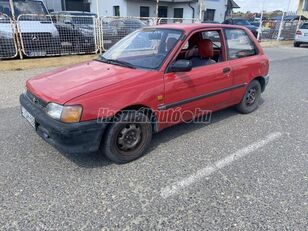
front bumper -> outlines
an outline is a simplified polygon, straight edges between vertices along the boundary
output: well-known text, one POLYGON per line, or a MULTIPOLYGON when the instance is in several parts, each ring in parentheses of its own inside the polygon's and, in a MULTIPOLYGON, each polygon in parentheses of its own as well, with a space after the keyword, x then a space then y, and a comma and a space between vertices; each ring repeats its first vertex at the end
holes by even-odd
POLYGON ((99 149, 102 137, 108 123, 103 123, 95 121, 91 121, 75 123, 63 123, 54 119, 53 119, 46 114, 43 107, 41 105, 33 103, 24 93, 20 97, 21 106, 25 108, 35 119, 35 129, 39 136, 40 136, 47 142, 61 151, 65 153, 71 154, 86 153, 95 152, 99 149))

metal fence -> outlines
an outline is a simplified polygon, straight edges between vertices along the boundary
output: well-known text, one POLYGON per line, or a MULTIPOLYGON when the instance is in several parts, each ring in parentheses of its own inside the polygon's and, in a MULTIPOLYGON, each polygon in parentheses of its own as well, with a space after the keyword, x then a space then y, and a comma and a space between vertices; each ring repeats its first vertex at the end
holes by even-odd
POLYGON ((91 16, 83 16, 53 15, 24 15, 19 16, 17 19, 17 27, 21 46, 21 50, 26 57, 49 56, 76 54, 96 53, 99 48, 97 44, 97 39, 96 18, 91 16))
POLYGON ((0 60, 3 59, 13 58, 17 56, 17 47, 15 37, 15 28, 13 23, 10 18, 7 15, 4 14, 0 15, 0 60))
POLYGON ((295 36, 295 34, 298 28, 303 21, 293 20, 295 21, 285 21, 281 22, 281 20, 264 20, 262 23, 262 28, 261 32, 260 37, 263 40, 293 40, 295 36))
POLYGON ((143 27, 148 26, 156 25, 157 24, 157 20, 156 18, 146 17, 101 17, 100 20, 101 37, 100 39, 101 43, 101 47, 103 51, 108 49, 127 35, 143 27))
MULTIPOLYGON (((27 14, 19 15, 16 21, 12 21, 7 15, 0 14, 0 59, 15 58, 19 53, 21 58, 24 56, 29 57, 37 57, 66 55, 77 54, 86 54, 102 52, 108 49, 124 37, 136 30, 146 26, 175 23, 199 23, 199 19, 189 18, 182 19, 178 18, 134 17, 110 17, 80 16, 57 13, 49 15, 33 15, 27 14)), ((267 20, 262 23, 261 40, 274 39, 284 40, 293 39, 299 25, 299 21, 286 21, 282 22, 278 20, 267 20)))
POLYGON ((179 24, 184 23, 182 24, 195 23, 200 23, 200 20, 195 18, 159 18, 157 22, 157 24, 172 24, 174 23, 179 24))

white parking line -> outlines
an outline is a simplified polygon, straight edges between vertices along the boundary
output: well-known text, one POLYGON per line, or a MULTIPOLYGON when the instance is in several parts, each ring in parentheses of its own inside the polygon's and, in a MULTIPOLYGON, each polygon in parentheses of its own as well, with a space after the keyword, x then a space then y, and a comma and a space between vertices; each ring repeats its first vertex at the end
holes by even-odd
POLYGON ((308 103, 308 100, 307 99, 303 99, 300 101, 307 103, 308 103))
POLYGON ((161 196, 165 199, 177 193, 181 190, 195 183, 205 177, 209 176, 213 173, 229 165, 233 162, 244 157, 262 147, 274 141, 282 136, 283 134, 279 132, 275 132, 269 134, 263 139, 253 143, 245 148, 241 149, 230 155, 212 164, 207 166, 204 168, 199 170, 194 174, 186 178, 171 185, 161 189, 161 196))

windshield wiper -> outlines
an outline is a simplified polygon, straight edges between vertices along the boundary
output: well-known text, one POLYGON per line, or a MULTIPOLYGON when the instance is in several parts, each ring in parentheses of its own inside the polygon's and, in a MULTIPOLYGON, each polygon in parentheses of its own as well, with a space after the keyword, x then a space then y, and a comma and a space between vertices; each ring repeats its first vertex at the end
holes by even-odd
POLYGON ((128 62, 114 59, 107 59, 103 57, 101 57, 101 58, 97 60, 110 64, 119 65, 125 67, 131 68, 133 69, 137 69, 135 68, 137 67, 132 64, 128 62))

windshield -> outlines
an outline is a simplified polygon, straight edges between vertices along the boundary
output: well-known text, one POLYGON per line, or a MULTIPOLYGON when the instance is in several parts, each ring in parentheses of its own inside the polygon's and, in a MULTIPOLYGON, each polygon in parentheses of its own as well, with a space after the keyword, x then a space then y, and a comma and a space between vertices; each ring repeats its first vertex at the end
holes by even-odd
POLYGON ((83 25, 94 25, 95 18, 91 16, 86 16, 80 17, 74 16, 73 15, 72 20, 74 24, 83 25))
POLYGON ((308 23, 306 23, 302 25, 301 28, 302 29, 308 29, 308 23))
POLYGON ((93 25, 94 23, 94 22, 96 15, 94 14, 75 13, 72 13, 71 16, 72 16, 72 20, 74 24, 85 25, 93 25))
POLYGON ((131 67, 149 69, 158 69, 162 64, 165 59, 172 50, 176 45, 179 39, 181 38, 182 32, 178 30, 162 29, 142 29, 144 30, 139 30, 129 35, 116 44, 102 55, 100 56, 99 60, 106 62, 112 60, 112 64, 115 64, 114 60, 122 63, 120 64, 126 63, 131 67))
POLYGON ((237 25, 252 25, 246 20, 234 20, 234 23, 237 25))
POLYGON ((12 16, 10 8, 10 5, 8 1, 0 0, 0 15, 3 14, 8 15, 10 17, 12 16))
POLYGON ((15 16, 17 17, 21 14, 40 14, 47 15, 48 13, 45 7, 42 2, 38 1, 14 1, 15 16))
MULTIPOLYGON (((39 1, 17 1, 15 0, 14 3, 15 18, 22 14, 38 14, 47 15, 48 13, 43 3, 39 1)), ((13 15, 12 14, 9 2, 8 1, 0 0, 0 13, 1 13, 5 14, 11 17, 13 15)))

